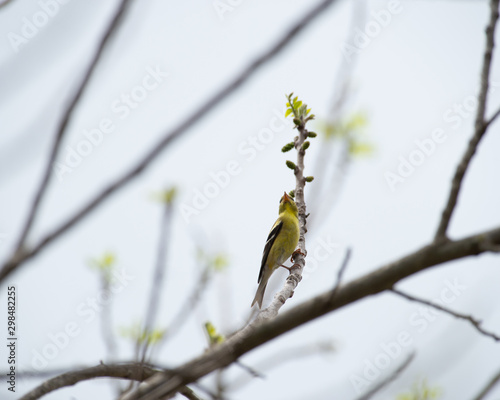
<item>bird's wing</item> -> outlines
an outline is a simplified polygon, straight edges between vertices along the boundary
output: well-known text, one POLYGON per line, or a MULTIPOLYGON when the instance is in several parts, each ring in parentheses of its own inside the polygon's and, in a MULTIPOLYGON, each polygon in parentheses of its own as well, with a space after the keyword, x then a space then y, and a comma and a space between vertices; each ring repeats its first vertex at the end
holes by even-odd
POLYGON ((263 256, 257 284, 258 282, 259 284, 263 275, 267 260, 271 249, 282 228, 283 224, 282 220, 277 220, 272 229, 269 235, 263 252, 263 256))

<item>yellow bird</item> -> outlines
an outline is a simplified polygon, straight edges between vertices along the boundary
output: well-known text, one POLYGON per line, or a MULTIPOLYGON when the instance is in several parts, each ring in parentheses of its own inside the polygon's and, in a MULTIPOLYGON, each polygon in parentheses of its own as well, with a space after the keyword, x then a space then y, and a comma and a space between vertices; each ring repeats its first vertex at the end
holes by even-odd
POLYGON ((279 210, 279 216, 272 228, 267 240, 263 253, 262 261, 258 279, 259 285, 254 299, 251 306, 257 303, 261 309, 265 290, 269 279, 273 272, 281 266, 288 269, 289 268, 282 265, 293 253, 299 241, 299 229, 298 210, 296 204, 285 192, 280 201, 279 210))

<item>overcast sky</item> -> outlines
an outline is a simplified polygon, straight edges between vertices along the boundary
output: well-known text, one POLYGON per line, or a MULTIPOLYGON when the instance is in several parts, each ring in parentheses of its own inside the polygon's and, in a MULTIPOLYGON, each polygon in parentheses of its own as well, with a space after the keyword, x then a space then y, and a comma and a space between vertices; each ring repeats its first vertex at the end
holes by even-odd
MULTIPOLYGON (((324 121, 335 97, 336 81, 342 63, 351 80, 343 117, 360 112, 367 116, 366 138, 375 148, 370 156, 354 160, 347 172, 337 203, 309 211, 314 221, 306 237, 309 256, 303 280, 284 311, 331 287, 347 246, 354 251, 344 279, 351 280, 416 249, 431 240, 450 188, 451 177, 472 132, 489 5, 484 1, 367 1, 355 23, 356 40, 349 36, 354 2, 338 1, 235 93, 175 142, 138 178, 113 196, 73 229, 10 277, 0 289, 2 299, 6 299, 9 284, 18 287, 18 367, 30 371, 39 353, 70 325, 79 332, 43 368, 97 364, 106 354, 98 317, 91 319, 88 303, 99 295, 99 279, 87 261, 108 251, 115 252, 124 287, 113 297, 112 324, 116 332, 141 321, 146 308, 156 254, 162 209, 150 195, 174 184, 179 190, 168 248, 168 262, 159 315, 159 328, 167 325, 195 285, 201 266, 195 255, 198 246, 211 255, 226 253, 230 266, 214 278, 204 298, 181 331, 154 358, 163 365, 175 366, 201 353, 207 345, 202 326, 207 319, 224 331, 240 327, 247 317, 254 294, 264 241, 277 214, 280 195, 294 187, 294 178, 280 150, 295 134, 283 118, 285 94, 293 91, 324 121), (199 193, 210 194, 204 203, 199 193)), ((136 1, 104 54, 68 128, 48 192, 29 241, 33 243, 62 222, 136 161, 166 133, 272 43, 311 7, 312 1, 226 1, 136 1)), ((466 323, 442 314, 428 315, 422 307, 386 293, 363 300, 302 327, 249 353, 241 361, 264 371, 261 361, 303 345, 332 342, 336 350, 284 361, 236 392, 228 392, 229 399, 356 399, 361 378, 366 391, 398 367, 413 350, 417 356, 400 378, 374 399, 393 399, 422 377, 443 391, 442 399, 471 399, 499 369, 500 347, 466 323), (303 376, 302 384, 290 384, 290 377, 303 376)), ((0 10, 0 240, 0 258, 7 257, 19 233, 43 170, 59 118, 88 64, 97 42, 118 1, 42 1, 15 0, 0 10)), ((440 300, 453 309, 482 319, 486 329, 500 334, 500 308, 497 300, 499 278, 498 257, 483 255, 436 267, 405 280, 398 287, 423 298, 440 300)), ((498 147, 500 122, 489 129, 470 167, 449 229, 454 239, 499 226, 498 147)), ((84 383, 49 394, 46 399, 115 398, 109 382, 84 383)), ((499 51, 495 49, 488 116, 500 106, 499 51)), ((314 174, 314 160, 324 142, 319 121, 314 127, 318 134, 306 156, 306 175, 314 174)), ((14 398, 42 381, 18 380, 17 394, 7 396, 6 382, 0 386, 1 398, 14 398)), ((280 288, 288 271, 274 273, 264 303, 280 288)), ((120 360, 130 360, 134 352, 130 342, 118 337, 120 360)), ((228 375, 228 383, 246 373, 233 366, 228 375)), ((0 370, 7 369, 6 357, 1 355, 0 370)), ((493 400, 500 396, 500 387, 487 398, 493 400)), ((319 178, 305 188, 322 183, 319 178)))

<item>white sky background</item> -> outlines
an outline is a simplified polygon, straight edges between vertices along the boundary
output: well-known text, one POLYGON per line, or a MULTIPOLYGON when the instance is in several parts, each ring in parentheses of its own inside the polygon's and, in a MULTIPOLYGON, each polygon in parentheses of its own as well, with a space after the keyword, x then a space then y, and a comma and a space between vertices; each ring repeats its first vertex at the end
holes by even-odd
MULTIPOLYGON (((146 307, 157 246, 161 206, 149 200, 151 193, 174 184, 180 189, 179 203, 191 204, 195 189, 202 190, 213 172, 222 171, 230 160, 236 160, 242 170, 189 225, 176 213, 159 316, 163 325, 168 323, 195 282, 199 268, 194 255, 198 244, 213 253, 227 252, 231 267, 214 279, 203 302, 180 333, 156 355, 160 363, 173 367, 199 354, 207 346, 201 325, 208 319, 221 329, 238 328, 247 316, 255 290, 262 249, 270 226, 276 220, 279 196, 294 187, 294 176, 283 163, 292 156, 282 154, 279 149, 294 137, 290 129, 280 131, 251 162, 237 149, 251 136, 257 135, 285 105, 284 94, 293 91, 321 118, 327 112, 350 21, 352 5, 340 0, 240 89, 160 156, 146 172, 111 198, 75 228, 6 280, 18 288, 19 369, 30 369, 34 350, 41 352, 50 341, 48 335, 63 331, 68 322, 75 322, 81 330, 46 368, 96 364, 106 355, 98 320, 88 323, 76 313, 79 305, 99 293, 98 278, 85 262, 109 249, 117 254, 119 267, 135 278, 114 298, 112 324, 117 330, 140 320, 146 307)), ((477 94, 489 7, 485 1, 403 2, 401 11, 361 53, 352 73, 354 87, 348 112, 365 111, 369 121, 367 134, 377 151, 370 157, 353 163, 339 201, 321 224, 309 229, 307 244, 310 254, 328 239, 340 246, 314 270, 310 269, 284 311, 332 286, 346 245, 354 251, 345 277, 347 281, 418 248, 431 239, 450 187, 451 176, 471 134, 474 118, 472 112, 456 129, 442 118, 448 109, 477 94), (417 148, 414 141, 429 138, 436 127, 445 130, 446 139, 406 181, 391 191, 384 178, 385 171, 396 171, 400 156, 407 158, 417 148)), ((61 183, 54 177, 31 238, 35 241, 60 223, 146 152, 158 139, 277 38, 312 5, 307 1, 244 1, 221 21, 210 2, 136 2, 101 60, 70 125, 62 147, 74 147, 84 138, 82 130, 95 128, 107 117, 117 126, 61 183), (111 104, 140 83, 150 69, 158 67, 170 75, 124 120, 111 110, 111 104)), ((443 399, 471 399, 499 368, 500 347, 489 338, 479 335, 468 323, 440 314, 421 331, 410 322, 421 307, 389 294, 369 298, 306 325, 246 355, 242 362, 257 367, 260 360, 298 346, 332 339, 336 352, 286 362, 227 397, 241 399, 353 399, 358 396, 349 378, 354 374, 363 377, 366 360, 372 363, 382 352, 381 345, 395 341, 402 331, 409 332, 411 342, 379 376, 383 377, 398 367, 413 349, 417 357, 396 383, 387 387, 376 399, 392 399, 421 377, 444 390, 443 399), (303 376, 300 386, 290 384, 290 376, 303 376)), ((8 32, 20 33, 24 17, 30 19, 40 8, 36 2, 15 0, 0 11, 0 205, 1 256, 6 258, 24 220, 64 105, 77 84, 117 1, 70 1, 16 54, 7 39, 8 32)), ((449 307, 484 320, 484 327, 500 334, 500 311, 497 300, 499 274, 497 257, 483 255, 432 269, 404 281, 399 287, 426 299, 438 298, 448 282, 457 281, 466 287, 449 307)), ((449 232, 455 239, 499 225, 498 150, 499 121, 489 129, 467 174, 449 232)), ((46 399, 114 398, 109 383, 99 380, 51 393, 46 399)), ((1 398, 16 398, 39 382, 18 379, 18 394, 8 397, 6 384, 0 385, 1 398)), ((287 271, 278 271, 269 286, 266 301, 280 288, 287 271)), ((121 359, 130 360, 133 347, 125 340, 119 339, 121 359)), ((321 143, 314 139, 306 158, 306 174, 321 143)), ((371 21, 370 12, 388 8, 386 1, 368 1, 367 16, 371 21)), ((500 95, 496 90, 490 97, 488 116, 500 106, 500 95)), ((492 70, 492 81, 500 82, 497 49, 492 70)), ((246 374, 233 367, 230 378, 246 374)), ((8 367, 1 351, 0 370, 8 367)), ((500 387, 488 399, 500 397, 500 387)), ((0 297, 6 299, 5 284, 0 297)))

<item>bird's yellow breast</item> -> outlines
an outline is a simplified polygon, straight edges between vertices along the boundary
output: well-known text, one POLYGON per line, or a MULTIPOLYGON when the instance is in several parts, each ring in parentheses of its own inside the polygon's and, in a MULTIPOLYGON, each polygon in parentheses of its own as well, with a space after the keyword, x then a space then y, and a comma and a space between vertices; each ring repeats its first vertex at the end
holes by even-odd
POLYGON ((270 268, 274 269, 283 264, 291 255, 297 246, 299 238, 299 222, 297 217, 292 214, 284 212, 285 213, 280 214, 280 218, 283 224, 280 234, 279 245, 273 247, 270 252, 267 263, 270 268))

